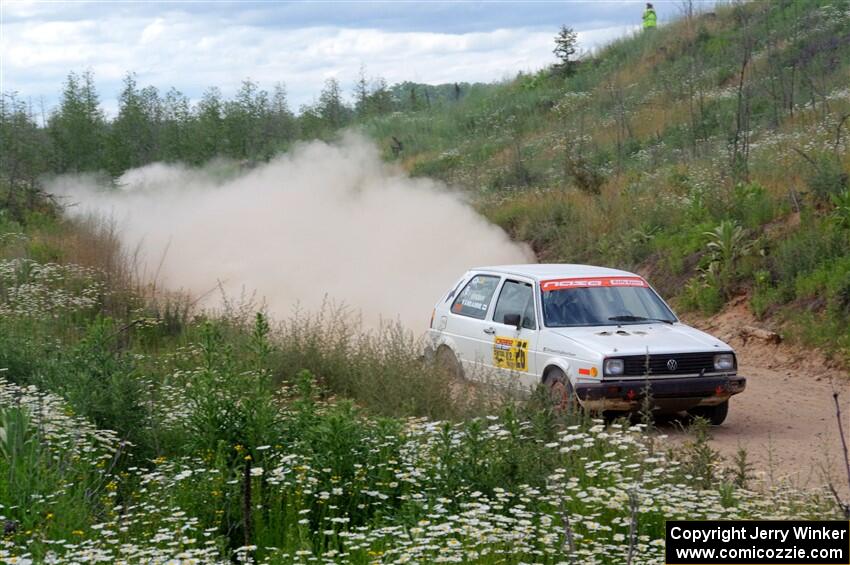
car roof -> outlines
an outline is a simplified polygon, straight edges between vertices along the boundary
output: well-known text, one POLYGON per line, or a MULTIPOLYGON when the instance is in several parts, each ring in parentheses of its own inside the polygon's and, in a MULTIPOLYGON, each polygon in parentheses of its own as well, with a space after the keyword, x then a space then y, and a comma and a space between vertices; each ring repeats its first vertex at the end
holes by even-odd
POLYGON ((482 271, 521 276, 531 278, 537 281, 550 279, 578 277, 603 276, 638 276, 633 273, 621 270, 595 266, 575 264, 520 264, 516 265, 489 266, 472 269, 472 271, 482 271))

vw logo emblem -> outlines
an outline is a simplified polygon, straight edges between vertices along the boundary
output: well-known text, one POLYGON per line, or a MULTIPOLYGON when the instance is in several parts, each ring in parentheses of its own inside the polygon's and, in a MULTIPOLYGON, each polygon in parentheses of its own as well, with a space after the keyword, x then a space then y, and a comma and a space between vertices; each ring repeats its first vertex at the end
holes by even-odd
POLYGON ((678 364, 677 360, 673 359, 669 359, 667 363, 667 367, 669 371, 674 371, 678 368, 678 364))

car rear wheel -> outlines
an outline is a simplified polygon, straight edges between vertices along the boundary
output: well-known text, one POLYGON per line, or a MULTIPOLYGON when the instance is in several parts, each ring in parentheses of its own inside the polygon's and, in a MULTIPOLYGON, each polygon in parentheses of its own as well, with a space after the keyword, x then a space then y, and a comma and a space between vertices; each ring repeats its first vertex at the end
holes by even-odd
POLYGON ((454 379, 460 380, 464 380, 464 372, 462 366, 453 350, 449 346, 442 345, 437 350, 435 356, 435 361, 436 365, 454 379))
POLYGON ((711 424, 716 426, 722 424, 725 420, 727 416, 729 407, 729 401, 727 400, 719 404, 711 406, 701 406, 693 408, 688 411, 693 417, 702 417, 709 421, 711 424))
POLYGON ((569 380, 562 370, 557 368, 552 368, 546 374, 544 378, 544 384, 548 390, 550 398, 554 407, 561 411, 575 411, 579 405, 573 388, 569 380))

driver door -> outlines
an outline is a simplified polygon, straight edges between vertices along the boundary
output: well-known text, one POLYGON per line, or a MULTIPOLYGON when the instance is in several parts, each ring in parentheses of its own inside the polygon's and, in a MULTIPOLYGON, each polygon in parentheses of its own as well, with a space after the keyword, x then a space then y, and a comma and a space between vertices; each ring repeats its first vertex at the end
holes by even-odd
POLYGON ((536 353, 539 333, 537 323, 533 283, 516 278, 506 278, 501 286, 491 319, 493 332, 491 359, 499 377, 506 382, 517 379, 525 386, 534 386, 538 383, 536 361, 536 353), (519 329, 512 319, 519 316, 519 329))

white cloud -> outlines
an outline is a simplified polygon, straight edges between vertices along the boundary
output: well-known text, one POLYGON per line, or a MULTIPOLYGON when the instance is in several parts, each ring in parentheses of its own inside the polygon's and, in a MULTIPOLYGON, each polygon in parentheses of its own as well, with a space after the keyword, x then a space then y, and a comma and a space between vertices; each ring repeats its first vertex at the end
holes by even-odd
MULTIPOLYGON (((164 90, 173 85, 195 99, 208 86, 220 86, 226 95, 232 94, 247 76, 269 89, 276 81, 286 82, 293 107, 313 101, 326 78, 336 76, 347 91, 351 89, 361 64, 365 64, 370 75, 385 77, 389 83, 411 80, 430 83, 498 80, 522 70, 534 70, 552 62, 553 29, 517 27, 465 33, 368 29, 327 26, 282 29, 273 25, 265 26, 232 23, 219 14, 201 15, 178 11, 151 16, 114 13, 57 21, 45 21, 42 11, 28 3, 15 4, 16 18, 3 24, 3 91, 16 90, 23 96, 55 98, 68 71, 92 69, 105 106, 112 109, 122 76, 128 71, 136 71, 140 85, 152 84, 164 90)), ((590 48, 627 31, 629 27, 617 26, 579 32, 583 47, 590 48)))

